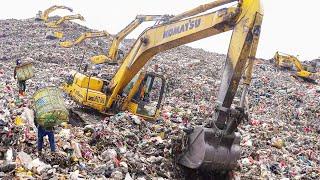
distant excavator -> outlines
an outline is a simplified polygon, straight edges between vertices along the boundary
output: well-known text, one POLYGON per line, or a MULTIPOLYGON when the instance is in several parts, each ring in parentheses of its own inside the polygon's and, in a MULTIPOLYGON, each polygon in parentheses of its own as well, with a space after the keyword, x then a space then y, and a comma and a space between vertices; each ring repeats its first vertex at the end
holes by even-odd
POLYGON ((128 53, 122 60, 120 67, 111 79, 104 79, 74 71, 69 73, 63 86, 64 91, 76 102, 81 105, 92 108, 109 115, 113 115, 119 112, 127 111, 150 120, 154 120, 159 116, 165 89, 165 80, 163 76, 152 72, 146 72, 145 68, 155 55, 165 51, 188 43, 233 30, 226 59, 216 103, 210 104, 216 109, 207 127, 196 127, 188 131, 189 138, 185 149, 182 149, 177 159, 180 164, 191 169, 199 169, 203 171, 227 171, 235 168, 240 157, 240 134, 237 130, 238 126, 247 116, 243 103, 251 81, 254 62, 260 35, 263 16, 263 11, 260 0, 218 0, 200 6, 175 16, 163 23, 149 27, 142 32, 128 53), (233 101, 242 77, 244 86, 240 101, 240 106, 236 106, 233 101), (236 1, 237 3, 226 8, 225 5, 236 1), (214 8, 220 8, 213 12, 203 13, 214 8))
POLYGON ((274 56, 274 62, 277 67, 280 68, 292 70, 292 69, 294 65, 297 71, 295 75, 293 76, 295 77, 303 79, 304 81, 311 82, 315 83, 315 79, 319 77, 319 73, 313 72, 311 72, 305 69, 305 68, 302 64, 298 59, 298 58, 292 55, 286 54, 287 53, 282 53, 277 51, 274 56))
POLYGON ((58 9, 65 9, 71 12, 73 12, 73 9, 65 6, 59 6, 56 5, 52 6, 44 11, 45 12, 39 11, 37 15, 36 14, 36 19, 34 20, 48 22, 48 17, 50 13, 58 9))
POLYGON ((100 64, 105 62, 110 63, 117 63, 118 60, 123 56, 124 52, 120 49, 119 50, 119 46, 121 42, 124 38, 141 24, 141 23, 149 21, 156 21, 155 25, 168 21, 171 16, 167 15, 137 15, 135 19, 128 25, 117 34, 115 36, 113 39, 111 46, 109 49, 108 55, 99 55, 91 57, 91 62, 95 64, 100 64))
POLYGON ((72 41, 67 41, 61 42, 58 44, 62 47, 68 48, 79 44, 85 40, 89 38, 106 37, 112 36, 106 31, 100 31, 98 32, 86 32, 79 36, 76 40, 72 41))
POLYGON ((63 17, 58 20, 46 23, 47 27, 54 28, 58 28, 60 24, 61 24, 65 21, 70 20, 80 19, 78 20, 84 21, 84 17, 79 14, 75 14, 77 15, 68 15, 63 17))
POLYGON ((54 40, 55 39, 60 39, 64 36, 63 32, 58 32, 48 31, 46 34, 46 39, 54 40))

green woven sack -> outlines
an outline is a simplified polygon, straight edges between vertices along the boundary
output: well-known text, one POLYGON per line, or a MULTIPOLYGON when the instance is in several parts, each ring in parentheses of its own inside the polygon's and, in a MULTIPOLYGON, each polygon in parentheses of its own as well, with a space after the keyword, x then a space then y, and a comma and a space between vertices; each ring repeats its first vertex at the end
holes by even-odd
POLYGON ((59 89, 55 87, 47 87, 37 91, 33 96, 35 108, 35 114, 36 120, 42 127, 46 128, 50 128, 57 125, 62 123, 63 122, 68 122, 69 113, 68 112, 67 108, 65 107, 64 100, 62 96, 62 91, 59 89))

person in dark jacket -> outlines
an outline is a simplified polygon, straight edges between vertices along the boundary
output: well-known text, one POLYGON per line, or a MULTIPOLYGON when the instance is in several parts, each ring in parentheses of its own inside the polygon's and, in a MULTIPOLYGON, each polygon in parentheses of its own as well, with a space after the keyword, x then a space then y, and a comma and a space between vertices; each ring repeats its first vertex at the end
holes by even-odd
POLYGON ((34 121, 36 128, 37 126, 38 132, 38 137, 37 144, 38 152, 41 153, 43 148, 44 140, 42 139, 46 136, 48 136, 49 141, 50 145, 51 152, 56 152, 55 140, 54 135, 54 131, 53 127, 51 128, 47 128, 47 129, 43 127, 39 124, 38 124, 36 120, 34 121))
MULTIPOLYGON (((18 80, 19 94, 23 96, 24 94, 25 96, 26 85, 26 81, 24 80, 18 80)), ((16 77, 17 73, 17 68, 20 64, 21 66, 21 61, 22 60, 18 59, 16 61, 16 66, 14 70, 14 79, 18 78, 16 77)))

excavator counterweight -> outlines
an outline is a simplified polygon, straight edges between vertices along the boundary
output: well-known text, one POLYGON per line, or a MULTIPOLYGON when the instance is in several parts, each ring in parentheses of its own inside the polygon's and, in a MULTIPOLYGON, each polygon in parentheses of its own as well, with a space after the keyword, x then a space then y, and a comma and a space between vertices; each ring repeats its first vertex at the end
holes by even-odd
POLYGON ((182 45, 232 30, 232 34, 216 103, 211 105, 215 107, 215 113, 210 121, 210 127, 197 127, 190 131, 186 150, 178 158, 180 164, 188 168, 210 171, 229 170, 234 169, 237 161, 240 157, 240 135, 237 131, 238 125, 247 117, 243 102, 250 84, 253 70, 253 65, 259 40, 263 15, 263 11, 259 0, 243 0, 231 5, 235 0, 220 0, 200 6, 173 17, 167 21, 147 28, 138 38, 126 56, 122 59, 122 63, 111 80, 106 80, 72 71, 68 77, 68 81, 63 85, 63 89, 79 104, 93 108, 107 114, 115 114, 121 111, 127 111, 150 120, 156 119, 159 115, 166 82, 163 77, 154 73, 146 72, 144 68, 156 54, 182 45), (232 104, 242 77, 245 87, 241 97, 240 106, 234 108, 232 104), (219 8, 215 12, 203 13, 213 8, 219 8), (224 8, 220 6, 229 4, 228 8, 224 8))

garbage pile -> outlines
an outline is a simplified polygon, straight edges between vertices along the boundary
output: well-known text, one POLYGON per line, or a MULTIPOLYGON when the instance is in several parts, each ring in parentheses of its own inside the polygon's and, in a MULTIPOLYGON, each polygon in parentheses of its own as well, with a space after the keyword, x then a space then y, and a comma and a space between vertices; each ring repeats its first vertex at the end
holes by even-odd
MULTIPOLYGON (((47 28, 43 22, 34 20, 34 18, 22 20, 11 19, 0 21, 0 38, 1 40, 0 61, 8 61, 19 58, 23 59, 28 57, 38 61, 49 63, 54 63, 58 64, 62 63, 72 66, 81 61, 84 53, 86 58, 94 55, 98 55, 101 51, 106 52, 106 49, 111 42, 103 38, 92 39, 88 40, 76 47, 71 49, 59 47, 59 41, 73 40, 83 33, 89 31, 89 29, 78 24, 68 21, 66 22, 58 28, 47 28), (64 37, 60 39, 47 39, 48 32, 64 32, 64 37)), ((58 17, 53 17, 49 19, 55 19, 58 17)))
POLYGON ((294 78, 289 76, 290 72, 282 72, 275 69, 272 65, 258 64, 255 70, 256 74, 251 87, 249 100, 251 117, 250 121, 242 125, 240 131, 243 136, 242 142, 243 150, 241 161, 241 173, 243 178, 270 178, 315 179, 319 178, 319 167, 320 159, 319 148, 320 102, 319 85, 300 82, 294 78))
MULTIPOLYGON (((213 117, 214 105, 226 56, 184 46, 179 47, 156 55, 148 67, 149 71, 153 71, 164 75, 167 80, 167 87, 160 118, 155 122, 148 122, 132 114, 125 112, 109 117, 78 108, 76 104, 65 96, 65 102, 69 109, 77 109, 76 114, 88 124, 76 126, 69 123, 67 127, 56 127, 55 132, 58 152, 53 154, 49 153, 49 146, 46 140, 45 145, 46 152, 38 155, 36 146, 37 130, 33 123, 32 96, 37 89, 48 86, 58 86, 65 81, 66 74, 72 69, 77 70, 82 63, 87 63, 91 56, 107 52, 110 42, 107 38, 90 39, 79 46, 67 49, 59 47, 58 42, 73 39, 89 29, 75 23, 67 22, 57 29, 64 32, 65 38, 58 40, 46 39, 47 27, 41 22, 37 22, 33 19, 19 20, 0 20, 0 136, 0 178, 36 178, 101 179, 109 178, 118 179, 178 179, 185 178, 182 169, 176 162, 175 154, 183 149, 184 130, 187 125, 206 125, 213 117), (22 59, 31 58, 35 69, 35 77, 27 81, 27 96, 19 96, 16 80, 12 76, 17 58, 22 59)), ((233 172, 234 178, 249 179, 320 179, 320 89, 319 85, 299 81, 291 76, 289 71, 280 71, 267 61, 256 61, 253 79, 249 92, 248 103, 250 118, 239 127, 242 138, 241 144, 242 152, 238 168, 233 172)), ((88 73, 95 73, 100 77, 111 78, 118 66, 101 65, 90 68, 88 73)), ((133 41, 129 40, 124 43, 128 52, 133 41)))

